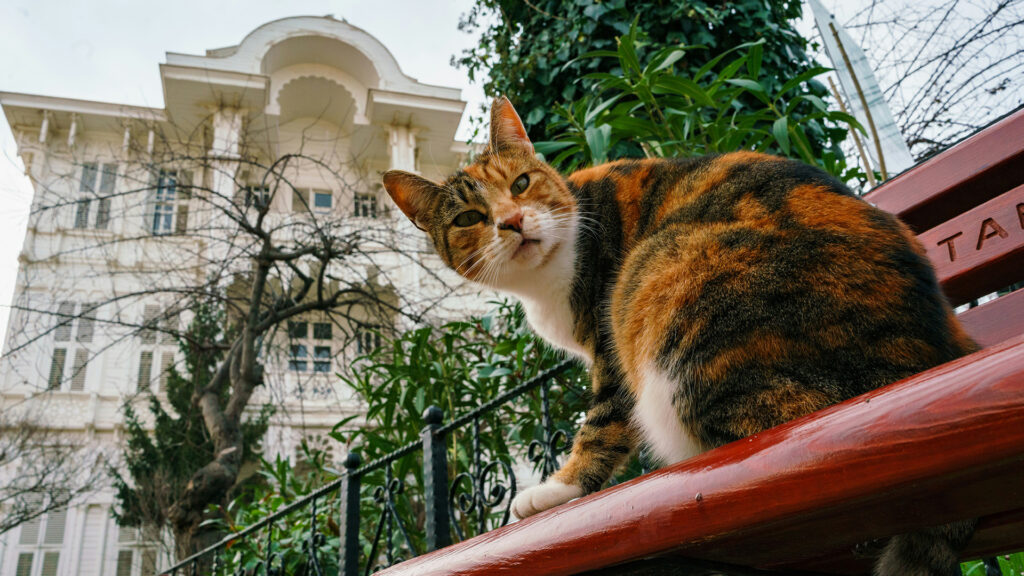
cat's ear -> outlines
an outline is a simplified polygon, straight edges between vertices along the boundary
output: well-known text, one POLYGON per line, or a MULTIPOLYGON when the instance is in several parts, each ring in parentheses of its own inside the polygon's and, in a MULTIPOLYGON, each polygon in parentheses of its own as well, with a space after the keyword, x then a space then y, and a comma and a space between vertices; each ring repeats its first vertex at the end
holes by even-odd
POLYGON ((388 193, 401 210, 413 223, 416 227, 422 230, 427 231, 428 212, 432 200, 440 191, 439 186, 428 180, 415 174, 399 170, 389 170, 383 176, 383 184, 388 193))
POLYGON ((498 97, 493 101, 490 116, 490 146, 494 151, 504 147, 515 147, 523 149, 533 155, 534 149, 523 124, 511 103, 504 95, 498 97))

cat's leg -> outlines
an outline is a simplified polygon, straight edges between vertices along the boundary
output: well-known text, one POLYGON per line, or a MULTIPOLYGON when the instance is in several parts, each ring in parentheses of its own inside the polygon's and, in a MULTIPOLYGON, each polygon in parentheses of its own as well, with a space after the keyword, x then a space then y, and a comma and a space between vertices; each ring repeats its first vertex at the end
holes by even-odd
POLYGON ((961 572, 958 555, 966 546, 973 535, 977 520, 969 520, 926 529, 915 533, 898 535, 889 540, 874 570, 875 576, 961 576, 961 572))
POLYGON ((594 396, 582 427, 575 436, 570 456, 565 465, 542 484, 530 488, 517 495, 512 503, 512 512, 519 518, 524 518, 600 489, 611 476, 615 469, 623 463, 635 447, 637 436, 631 421, 633 401, 625 386, 620 371, 613 366, 613 361, 597 357, 591 370, 594 396))

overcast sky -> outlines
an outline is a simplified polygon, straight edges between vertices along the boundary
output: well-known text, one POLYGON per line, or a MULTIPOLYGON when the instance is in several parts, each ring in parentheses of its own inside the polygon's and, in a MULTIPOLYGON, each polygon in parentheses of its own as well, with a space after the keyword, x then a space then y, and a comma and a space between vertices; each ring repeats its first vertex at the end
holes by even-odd
MULTIPOLYGON (((85 2, 42 0, 5 0, 0 3, 0 90, 157 107, 164 106, 158 64, 165 61, 165 52, 201 54, 207 49, 238 44, 249 31, 271 20, 294 15, 334 15, 366 30, 389 48, 406 74, 426 83, 458 87, 473 111, 483 99, 482 90, 470 85, 464 73, 449 66, 450 57, 473 43, 473 38, 457 30, 458 18, 472 6, 472 0, 287 0, 179 0, 173 3, 152 3, 135 0, 92 0, 85 2)), ((16 146, 5 118, 0 114, 0 341, 6 336, 6 324, 17 273, 17 257, 23 243, 32 189, 16 155, 16 146)))

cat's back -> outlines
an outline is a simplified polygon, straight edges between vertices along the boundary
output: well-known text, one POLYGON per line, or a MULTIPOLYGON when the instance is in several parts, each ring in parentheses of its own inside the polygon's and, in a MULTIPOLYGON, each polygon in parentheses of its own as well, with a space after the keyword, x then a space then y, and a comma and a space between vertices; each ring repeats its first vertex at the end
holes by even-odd
POLYGON ((650 160, 623 162, 600 167, 576 184, 581 191, 606 189, 604 211, 615 210, 621 222, 622 267, 616 276, 610 311, 625 368, 655 362, 713 386, 715 381, 744 389, 766 378, 782 378, 825 394, 814 402, 829 403, 893 381, 969 352, 974 346, 957 323, 942 294, 930 264, 910 230, 897 219, 856 197, 841 183, 820 170, 795 161, 754 153, 738 153, 682 160, 650 160))

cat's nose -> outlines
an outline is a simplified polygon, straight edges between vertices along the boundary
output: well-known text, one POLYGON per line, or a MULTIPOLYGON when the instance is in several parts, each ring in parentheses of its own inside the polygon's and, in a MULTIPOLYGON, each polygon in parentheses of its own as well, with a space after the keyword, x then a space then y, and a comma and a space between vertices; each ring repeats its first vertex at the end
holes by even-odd
POLYGON ((510 216, 503 219, 498 226, 500 230, 513 230, 519 233, 522 233, 522 224, 523 216, 521 211, 517 211, 510 216))

